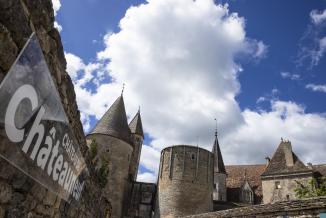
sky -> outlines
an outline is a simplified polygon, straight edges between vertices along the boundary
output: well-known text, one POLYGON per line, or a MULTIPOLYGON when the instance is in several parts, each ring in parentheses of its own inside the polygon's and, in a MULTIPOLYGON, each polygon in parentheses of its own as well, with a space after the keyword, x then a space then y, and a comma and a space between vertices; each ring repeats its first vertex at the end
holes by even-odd
POLYGON ((263 164, 266 156, 272 156, 282 138, 290 140, 294 151, 304 163, 325 163, 326 143, 326 0, 292 0, 286 1, 236 0, 224 1, 202 0, 112 0, 102 1, 98 0, 68 1, 52 0, 56 18, 55 26, 60 31, 67 61, 67 70, 73 81, 85 134, 92 130, 97 121, 121 93, 123 84, 125 84, 124 99, 129 122, 140 107, 145 137, 141 155, 141 163, 137 180, 151 182, 156 181, 161 150, 165 147, 181 144, 197 145, 211 151, 213 145, 216 120, 218 135, 224 161, 226 165, 244 164, 263 164))

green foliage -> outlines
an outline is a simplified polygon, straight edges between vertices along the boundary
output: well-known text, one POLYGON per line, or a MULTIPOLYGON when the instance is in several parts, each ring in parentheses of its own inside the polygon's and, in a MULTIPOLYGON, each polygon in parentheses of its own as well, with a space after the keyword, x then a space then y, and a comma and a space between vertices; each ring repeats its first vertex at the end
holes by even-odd
POLYGON ((98 176, 99 182, 102 188, 104 188, 107 182, 108 170, 109 172, 108 167, 108 161, 104 159, 102 159, 101 167, 99 168, 98 172, 98 176))
POLYGON ((308 198, 320 196, 326 196, 326 177, 321 177, 323 178, 319 178, 318 180, 314 178, 309 181, 307 185, 306 183, 305 185, 297 181, 296 182, 298 185, 299 186, 295 189, 296 195, 299 198, 308 198))
POLYGON ((92 141, 90 145, 91 159, 94 159, 96 157, 97 153, 97 149, 98 145, 95 140, 96 139, 92 139, 92 141))

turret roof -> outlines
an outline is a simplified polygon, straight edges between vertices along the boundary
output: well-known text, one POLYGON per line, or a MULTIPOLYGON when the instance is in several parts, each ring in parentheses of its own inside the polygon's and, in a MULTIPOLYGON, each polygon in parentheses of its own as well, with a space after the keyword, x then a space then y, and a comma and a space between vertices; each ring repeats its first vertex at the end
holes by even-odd
POLYGON ((286 146, 290 146, 289 141, 282 141, 279 145, 268 165, 262 176, 274 175, 285 174, 302 172, 306 172, 313 171, 307 167, 296 155, 292 150, 290 151, 292 155, 293 159, 293 166, 288 166, 286 163, 286 153, 285 155, 286 150, 286 146))
POLYGON ((99 121, 96 125, 95 127, 90 134, 104 134, 112 136, 122 140, 128 143, 130 142, 130 130, 128 126, 127 118, 124 103, 123 97, 121 94, 111 106, 108 110, 99 121))
POLYGON ((214 155, 214 172, 224 173, 226 174, 225 166, 223 160, 220 148, 218 141, 217 132, 215 134, 215 139, 213 147, 212 152, 214 155))
POLYGON ((132 120, 129 125, 129 127, 131 131, 131 133, 140 135, 144 138, 143 128, 142 127, 142 123, 141 119, 140 110, 138 110, 137 114, 135 116, 132 120))

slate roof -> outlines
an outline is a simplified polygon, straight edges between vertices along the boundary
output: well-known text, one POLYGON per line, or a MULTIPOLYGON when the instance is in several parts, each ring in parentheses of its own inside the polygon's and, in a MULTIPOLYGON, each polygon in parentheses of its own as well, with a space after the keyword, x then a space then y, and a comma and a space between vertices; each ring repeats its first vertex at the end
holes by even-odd
POLYGON ((265 171, 262 175, 262 176, 275 175, 294 173, 312 172, 312 170, 307 167, 296 155, 296 154, 292 152, 293 158, 293 162, 294 162, 293 166, 287 166, 285 156, 285 146, 289 146, 287 144, 291 142, 284 142, 282 141, 273 155, 265 171))
POLYGON ((215 139, 213 147, 212 152, 214 155, 214 172, 225 173, 226 173, 225 167, 219 144, 218 142, 217 133, 215 133, 215 139))
POLYGON ((99 121, 91 132, 90 134, 103 134, 112 136, 122 140, 128 143, 130 143, 130 130, 128 126, 127 118, 124 104, 123 95, 119 96, 116 100, 108 110, 99 121))
POLYGON ((144 139, 144 135, 143 131, 141 118, 140 111, 138 111, 134 118, 132 120, 129 125, 129 127, 131 131, 131 133, 141 135, 144 139))
POLYGON ((260 176, 264 171, 267 165, 263 164, 258 164, 260 165, 232 165, 226 166, 227 177, 226 181, 227 191, 227 200, 230 201, 235 202, 239 202, 240 193, 242 185, 244 184, 245 180, 247 180, 251 188, 253 189, 254 193, 254 204, 258 204, 262 202, 262 185, 260 176))

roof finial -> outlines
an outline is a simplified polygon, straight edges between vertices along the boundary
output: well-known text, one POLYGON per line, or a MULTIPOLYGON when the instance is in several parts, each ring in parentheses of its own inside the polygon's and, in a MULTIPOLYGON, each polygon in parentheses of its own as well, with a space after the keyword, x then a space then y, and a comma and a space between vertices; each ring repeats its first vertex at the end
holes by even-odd
POLYGON ((217 120, 218 119, 214 118, 216 126, 214 127, 216 127, 215 130, 215 135, 217 138, 217 120))
POLYGON ((125 85, 125 83, 123 83, 121 94, 122 97, 124 91, 125 85))
POLYGON ((140 112, 140 106, 139 104, 138 112, 140 112))
POLYGON ((245 169, 244 174, 244 179, 247 179, 247 169, 245 169))
POLYGON ((284 142, 283 137, 281 137, 281 142, 284 142))

